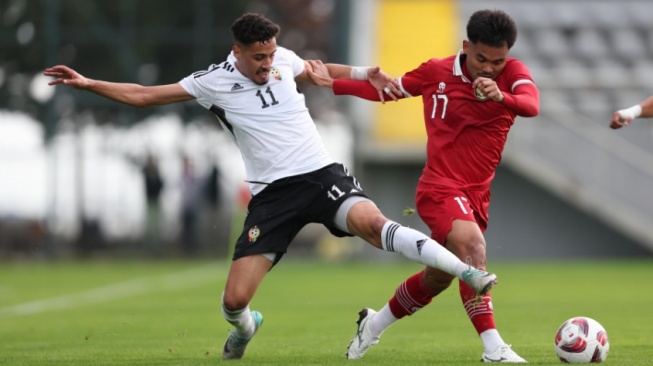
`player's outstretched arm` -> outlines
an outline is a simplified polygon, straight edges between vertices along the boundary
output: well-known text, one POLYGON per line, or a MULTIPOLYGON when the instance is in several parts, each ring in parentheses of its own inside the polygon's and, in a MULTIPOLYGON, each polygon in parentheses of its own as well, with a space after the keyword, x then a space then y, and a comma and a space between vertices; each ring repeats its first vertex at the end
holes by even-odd
POLYGON ((335 95, 344 94, 357 96, 368 100, 385 102, 385 96, 389 96, 395 100, 404 97, 398 87, 398 82, 381 71, 379 67, 364 68, 367 75, 364 79, 361 70, 355 71, 359 68, 344 65, 332 64, 324 64, 320 61, 307 61, 307 74, 315 85, 332 88, 335 95), (346 76, 348 72, 350 75, 346 76))
POLYGON ((641 118, 649 118, 653 117, 653 96, 650 96, 640 104, 642 111, 640 115, 641 118))
POLYGON ((318 60, 306 60, 305 63, 305 71, 297 77, 298 79, 310 82, 315 85, 322 87, 332 88, 334 80, 338 76, 333 76, 330 71, 325 64, 318 60))
POLYGON ((319 60, 307 60, 306 74, 315 85, 333 88, 334 80, 343 80, 366 81, 375 89, 379 100, 383 103, 388 96, 395 101, 403 96, 400 90, 397 81, 383 72, 378 66, 374 67, 356 67, 345 65, 329 63, 324 64, 319 60))
POLYGON ((193 96, 187 93, 179 83, 156 86, 143 86, 138 84, 124 83, 117 83, 91 79, 85 77, 68 67, 63 65, 58 65, 44 70, 44 75, 55 78, 47 84, 52 85, 63 84, 78 89, 89 91, 118 102, 136 107, 146 107, 156 105, 162 105, 185 101, 193 99, 193 96))
POLYGON ((653 117, 653 96, 650 96, 639 104, 633 106, 629 108, 619 110, 613 113, 610 125, 611 129, 618 129, 629 124, 633 119, 638 118, 649 118, 653 117))

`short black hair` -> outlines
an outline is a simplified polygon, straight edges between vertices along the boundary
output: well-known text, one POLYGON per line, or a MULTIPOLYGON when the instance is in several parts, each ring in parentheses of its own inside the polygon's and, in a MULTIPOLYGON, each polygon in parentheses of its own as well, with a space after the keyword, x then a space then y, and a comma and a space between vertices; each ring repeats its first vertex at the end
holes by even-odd
POLYGON ((246 13, 234 21, 231 27, 232 34, 236 43, 241 45, 248 46, 257 42, 266 43, 277 36, 280 32, 280 26, 274 23, 261 14, 251 13, 246 13))
POLYGON ((506 13, 500 10, 479 10, 472 14, 466 26, 468 40, 475 44, 478 42, 494 47, 501 47, 506 44, 509 50, 514 44, 517 37, 517 28, 513 19, 506 13))

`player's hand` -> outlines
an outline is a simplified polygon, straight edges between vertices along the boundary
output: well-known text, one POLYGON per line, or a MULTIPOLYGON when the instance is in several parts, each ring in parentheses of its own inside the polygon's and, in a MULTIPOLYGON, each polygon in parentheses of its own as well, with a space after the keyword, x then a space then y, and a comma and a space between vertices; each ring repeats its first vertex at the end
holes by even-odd
POLYGON ((306 60, 307 65, 306 72, 315 85, 324 87, 328 87, 332 88, 333 84, 333 78, 331 77, 327 68, 321 60, 306 60))
POLYGON ((396 101, 398 100, 398 97, 402 97, 403 93, 399 89, 399 85, 395 79, 390 77, 383 72, 378 66, 371 68, 368 72, 368 80, 372 86, 374 86, 378 93, 381 102, 385 103, 386 95, 396 101))
POLYGON ((618 129, 623 127, 629 125, 632 119, 632 118, 627 117, 623 117, 619 112, 614 112, 610 123, 610 128, 614 129, 618 129))
POLYGON ((51 67, 44 70, 44 75, 54 77, 55 79, 49 82, 48 85, 52 85, 63 84, 68 85, 75 88, 83 89, 87 88, 89 84, 89 80, 69 67, 62 65, 56 65, 58 66, 51 67))
POLYGON ((484 77, 477 77, 473 83, 473 87, 481 92, 490 99, 491 99, 497 102, 503 102, 504 96, 493 79, 484 77))

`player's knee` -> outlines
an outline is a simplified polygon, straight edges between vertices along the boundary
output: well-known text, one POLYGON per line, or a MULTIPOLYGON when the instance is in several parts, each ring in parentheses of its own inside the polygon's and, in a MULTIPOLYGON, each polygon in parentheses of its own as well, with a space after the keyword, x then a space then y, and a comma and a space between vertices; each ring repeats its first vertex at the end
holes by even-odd
POLYGON ((222 305, 226 311, 235 311, 243 309, 248 305, 248 300, 240 295, 240 297, 236 294, 224 293, 222 301, 222 305))
POLYGON ((363 210, 349 211, 353 214, 348 217, 349 222, 349 226, 352 230, 354 234, 375 245, 380 246, 381 240, 381 233, 385 224, 389 220, 374 206, 372 207, 367 207, 363 210))
POLYGON ((379 212, 378 213, 378 214, 370 218, 369 223, 369 229, 372 234, 376 237, 380 237, 382 232, 385 225, 389 220, 385 217, 379 212))
POLYGON ((472 241, 467 244, 467 250, 468 256, 466 256, 472 260, 470 264, 478 268, 486 268, 486 244, 484 239, 481 238, 476 240, 472 241))
POLYGON ((484 239, 482 237, 478 238, 475 237, 468 241, 464 243, 464 247, 466 252, 476 256, 482 254, 483 257, 485 257, 486 248, 486 244, 484 239))
POLYGON ((477 268, 484 269, 486 268, 486 249, 484 241, 471 241, 469 242, 461 243, 454 249, 449 249, 453 252, 464 262, 468 264, 477 268))
POLYGON ((365 239, 370 242, 380 247, 381 245, 381 235, 384 225, 389 220, 379 213, 379 214, 369 218, 368 219, 365 224, 365 239))
POLYGON ((477 235, 474 233, 466 233, 462 235, 451 236, 447 238, 447 248, 464 261, 469 258, 474 262, 479 261, 485 263, 486 243, 482 235, 477 235))

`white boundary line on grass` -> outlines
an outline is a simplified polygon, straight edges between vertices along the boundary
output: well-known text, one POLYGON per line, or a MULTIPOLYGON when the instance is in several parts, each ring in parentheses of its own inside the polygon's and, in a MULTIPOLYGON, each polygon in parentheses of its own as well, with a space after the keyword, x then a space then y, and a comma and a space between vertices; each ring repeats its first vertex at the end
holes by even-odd
POLYGON ((151 293, 175 291, 182 289, 197 287, 213 281, 218 281, 227 277, 217 264, 213 264, 194 269, 154 276, 138 278, 92 289, 86 291, 3 307, 0 308, 0 319, 41 313, 99 303, 151 293))

